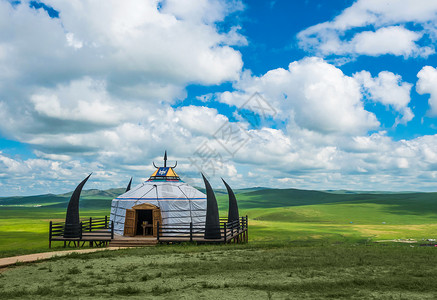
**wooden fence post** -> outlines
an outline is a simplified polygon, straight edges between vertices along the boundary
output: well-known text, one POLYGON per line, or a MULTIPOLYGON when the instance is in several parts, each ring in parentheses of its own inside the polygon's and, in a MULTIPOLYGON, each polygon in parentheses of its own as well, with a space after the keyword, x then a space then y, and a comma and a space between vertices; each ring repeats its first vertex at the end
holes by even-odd
POLYGON ((158 220, 157 225, 157 240, 159 243, 160 233, 160 223, 158 220))
POLYGON ((90 233, 92 231, 91 227, 92 229, 92 217, 90 217, 89 222, 89 229, 90 233))
POLYGON ((225 221, 224 226, 224 243, 228 242, 227 241, 227 224, 225 221))
POLYGON ((111 239, 114 239, 114 221, 111 221, 111 239))
POLYGON ((51 248, 52 231, 52 221, 50 221, 49 234, 49 248, 51 248))
POLYGON ((246 215, 245 221, 246 235, 246 242, 248 242, 248 216, 246 215))
POLYGON ((194 223, 190 222, 190 242, 193 242, 193 224, 194 223))
MULTIPOLYGON (((83 222, 80 222, 80 240, 82 240, 82 234, 83 226, 83 222)), ((78 245, 80 245, 80 243, 78 240, 78 245)))

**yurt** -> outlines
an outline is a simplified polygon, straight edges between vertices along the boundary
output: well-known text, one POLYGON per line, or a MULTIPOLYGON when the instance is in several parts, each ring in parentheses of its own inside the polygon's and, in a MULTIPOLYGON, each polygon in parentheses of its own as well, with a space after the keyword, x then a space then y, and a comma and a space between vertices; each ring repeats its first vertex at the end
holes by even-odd
POLYGON ((157 222, 164 226, 187 228, 191 223, 195 226, 204 226, 206 218, 207 200, 206 195, 181 180, 174 170, 177 164, 172 167, 167 167, 167 153, 164 154, 164 167, 156 167, 155 171, 148 180, 130 189, 128 188, 126 192, 118 197, 112 200, 110 220, 114 222, 114 233, 127 236, 146 235, 157 236, 157 222))

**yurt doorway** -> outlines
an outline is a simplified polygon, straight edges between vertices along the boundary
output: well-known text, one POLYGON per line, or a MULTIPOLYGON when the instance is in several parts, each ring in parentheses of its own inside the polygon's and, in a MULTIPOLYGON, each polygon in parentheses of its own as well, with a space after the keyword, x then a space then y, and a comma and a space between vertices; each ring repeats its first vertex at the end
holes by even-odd
POLYGON ((157 236, 157 226, 158 222, 162 223, 161 218, 161 212, 159 208, 151 204, 144 203, 139 205, 134 206, 130 209, 126 209, 124 232, 124 236, 157 236))
POLYGON ((136 235, 145 235, 143 236, 149 235, 153 235, 153 210, 151 209, 142 209, 140 210, 136 210, 137 218, 137 222, 136 235))

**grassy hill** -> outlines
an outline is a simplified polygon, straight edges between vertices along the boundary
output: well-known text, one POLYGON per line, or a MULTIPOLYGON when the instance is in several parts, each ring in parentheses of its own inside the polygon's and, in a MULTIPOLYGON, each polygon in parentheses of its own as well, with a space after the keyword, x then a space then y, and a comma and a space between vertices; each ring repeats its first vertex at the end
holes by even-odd
POLYGON ((265 189, 261 190, 240 193, 238 198, 240 207, 249 208, 266 208, 290 206, 296 206, 347 202, 350 203, 383 203, 404 206, 405 209, 409 210, 413 209, 421 211, 425 211, 429 210, 428 205, 434 206, 432 208, 437 208, 437 193, 350 193, 336 193, 320 191, 289 189, 265 189))
MULTIPOLYGON (((337 194, 329 192, 299 190, 293 189, 270 189, 238 194, 240 213, 249 215, 258 241, 267 242, 282 241, 286 242, 306 240, 333 241, 339 242, 388 240, 397 239, 414 239, 419 240, 437 237, 437 193, 353 193, 349 194, 343 193, 337 194)), ((227 195, 218 195, 218 199, 220 211, 226 216, 227 204, 227 195)))
MULTIPOLYGON (((66 208, 73 191, 67 193, 55 195, 56 194, 49 194, 30 196, 0 197, 0 206, 22 206, 26 207, 45 206, 49 206, 53 208, 66 208)), ((101 190, 95 189, 83 190, 81 193, 80 207, 84 209, 102 209, 111 205, 111 200, 117 197, 125 192, 125 188, 113 188, 115 189, 101 190)), ((263 190, 268 188, 257 187, 253 188, 239 189, 234 190, 235 194, 242 194, 254 191, 263 190)), ((215 192, 217 196, 222 195, 227 195, 226 189, 217 189, 215 192)), ((200 191, 205 192, 204 188, 198 188, 200 191)))
MULTIPOLYGON (((66 208, 69 200, 73 192, 57 195, 51 194, 33 196, 15 197, 4 197, 0 198, 0 205, 5 206, 24 206, 26 207, 43 206, 62 209, 66 208)), ((124 193, 125 189, 123 188, 119 188, 115 189, 111 189, 102 191, 97 189, 83 190, 81 194, 80 207, 84 209, 100 209, 110 206, 111 200, 124 193)))
MULTIPOLYGON (((437 237, 437 193, 372 193, 356 192, 351 193, 327 191, 314 191, 308 190, 251 188, 247 189, 235 190, 241 215, 248 215, 250 219, 250 238, 253 243, 308 241, 354 242, 390 239, 412 238, 417 240, 437 237)), ((0 198, 0 256, 6 256, 8 252, 47 249, 47 236, 48 220, 64 220, 67 204, 71 193, 57 195, 44 195, 24 197, 8 197, 0 198)), ((103 191, 95 190, 83 190, 80 202, 80 216, 84 217, 109 215, 111 200, 124 192, 123 188, 103 191)), ((217 190, 216 194, 221 215, 227 216, 228 198, 225 190, 217 190)))

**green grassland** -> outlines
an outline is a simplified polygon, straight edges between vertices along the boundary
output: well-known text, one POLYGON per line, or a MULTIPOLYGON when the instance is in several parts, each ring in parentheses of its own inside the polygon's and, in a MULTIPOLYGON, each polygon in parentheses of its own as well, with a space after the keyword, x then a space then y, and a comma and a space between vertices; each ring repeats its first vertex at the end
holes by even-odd
MULTIPOLYGON (((254 189, 236 190, 241 215, 249 215, 250 223, 250 243, 309 241, 331 241, 349 243, 399 239, 412 239, 419 240, 437 237, 437 193, 408 193, 398 194, 394 193, 328 192, 310 191, 291 189, 272 189, 252 188, 254 189)), ((27 197, 0 198, 0 257, 39 251, 46 251, 48 246, 48 220, 63 220, 70 193, 62 195, 46 195, 27 197)), ((123 192, 122 188, 107 191, 89 190, 83 191, 80 204, 80 217, 95 217, 109 215, 111 200, 123 192)), ((220 190, 216 193, 221 215, 227 216, 227 194, 220 190)), ((60 247, 62 243, 55 243, 55 248, 60 247)))
MULTIPOLYGON (((5 257, 36 252, 49 251, 48 246, 48 235, 49 221, 64 221, 66 210, 71 193, 61 195, 45 195, 25 197, 16 197, 0 198, 0 257, 5 257)), ((112 198, 118 196, 104 191, 89 190, 83 192, 80 202, 80 213, 81 217, 101 217, 109 214, 111 202, 112 198)), ((51 251, 60 250, 61 243, 57 243, 51 251)))
MULTIPOLYGON (((387 193, 367 193, 340 194, 314 191, 266 189, 237 195, 241 212, 250 216, 254 241, 276 241, 331 240, 347 242, 387 240, 388 239, 414 239, 419 240, 437 237, 437 193, 405 193, 401 194, 387 193)), ((225 195, 218 196, 220 209, 225 215, 227 204, 225 195)))
MULTIPOLYGON (((421 239, 437 238, 437 193, 408 193, 318 192, 314 191, 263 189, 236 190, 241 215, 249 215, 249 243, 238 245, 162 245, 155 247, 109 251, 80 255, 75 254, 32 264, 17 264, 6 271, 0 271, 0 299, 32 299, 63 298, 97 299, 101 298, 162 299, 230 299, 241 298, 266 299, 436 299, 437 257, 435 247, 420 247, 421 239), (420 243, 412 244, 387 242, 375 244, 376 240, 415 239, 420 243)), ((0 198, 0 257, 25 253, 47 251, 48 221, 64 219, 69 194, 28 197, 0 198)), ((101 216, 109 214, 110 202, 121 190, 100 192, 93 190, 82 193, 80 217, 101 216)), ((227 195, 222 190, 216 193, 221 215, 227 215, 227 195)))
POLYGON ((279 244, 272 243, 266 244, 226 245, 206 246, 178 245, 108 251, 80 255, 76 254, 37 263, 16 266, 0 274, 0 299, 73 299, 126 299, 279 299, 436 299, 437 258, 434 247, 412 247, 408 245, 389 245, 384 247, 377 245, 299 243, 279 244))

